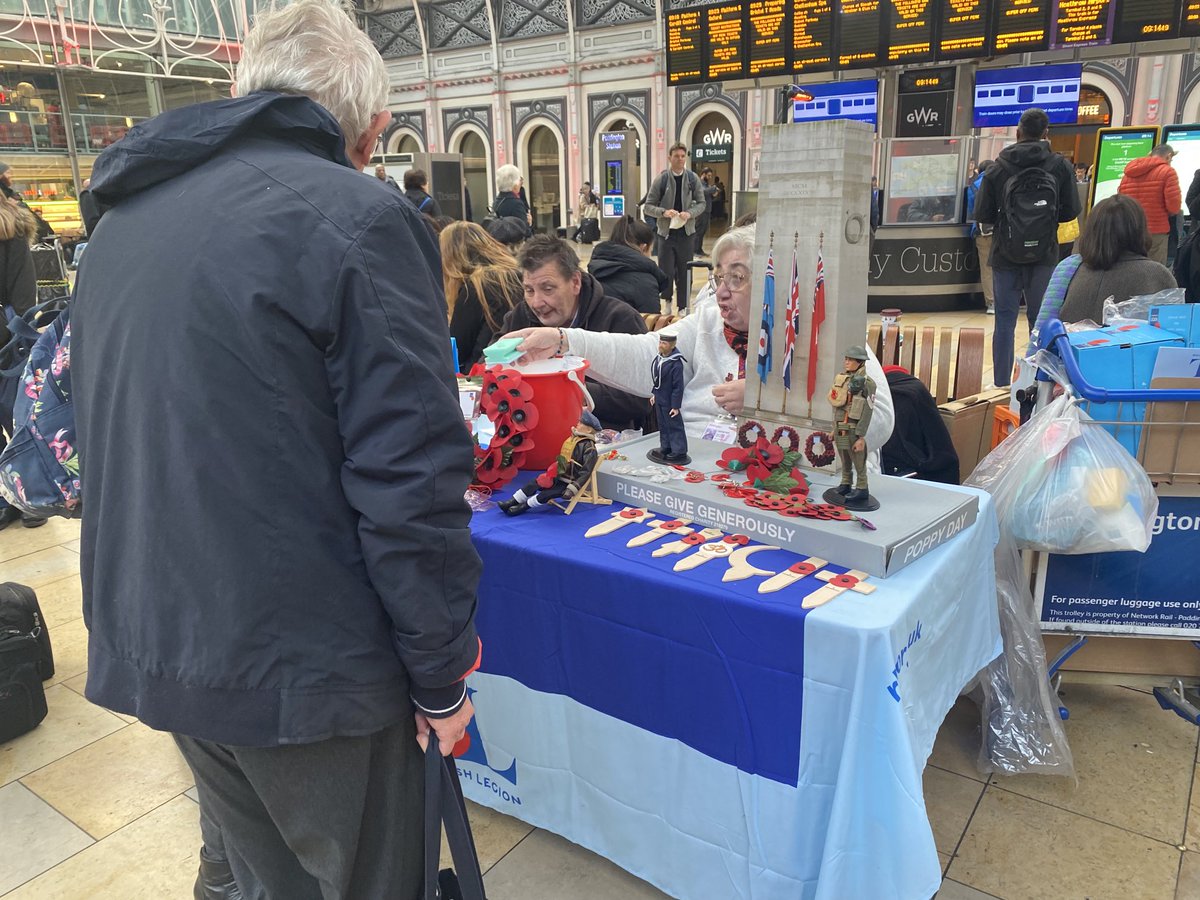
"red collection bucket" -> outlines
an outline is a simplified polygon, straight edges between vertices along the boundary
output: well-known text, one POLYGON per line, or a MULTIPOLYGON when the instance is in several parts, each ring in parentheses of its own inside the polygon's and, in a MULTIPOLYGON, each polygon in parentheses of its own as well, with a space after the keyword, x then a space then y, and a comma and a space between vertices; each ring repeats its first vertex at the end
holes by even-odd
POLYGON ((523 467, 532 470, 544 470, 557 459, 563 443, 571 433, 588 401, 583 382, 589 362, 576 356, 538 361, 513 367, 533 390, 532 404, 537 408, 538 425, 527 434, 534 446, 526 457, 523 467))

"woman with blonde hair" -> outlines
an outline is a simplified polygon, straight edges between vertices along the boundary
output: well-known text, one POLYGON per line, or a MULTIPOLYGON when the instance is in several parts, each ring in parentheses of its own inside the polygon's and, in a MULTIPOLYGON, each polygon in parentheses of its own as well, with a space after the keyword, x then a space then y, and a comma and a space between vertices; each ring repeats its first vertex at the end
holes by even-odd
POLYGON ((484 348, 490 343, 508 311, 523 299, 523 283, 517 263, 508 249, 491 237, 480 225, 459 220, 447 226, 439 235, 443 267, 443 279, 449 314, 450 333, 457 345, 461 372, 465 374, 482 358, 484 348))

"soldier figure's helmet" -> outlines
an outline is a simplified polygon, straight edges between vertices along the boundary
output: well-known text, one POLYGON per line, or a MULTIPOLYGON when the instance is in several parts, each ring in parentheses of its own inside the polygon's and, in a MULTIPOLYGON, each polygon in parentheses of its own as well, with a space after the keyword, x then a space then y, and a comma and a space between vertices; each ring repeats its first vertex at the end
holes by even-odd
POLYGON ((864 347, 856 345, 848 348, 844 354, 844 358, 848 358, 857 360, 861 362, 867 361, 868 357, 867 351, 864 347))

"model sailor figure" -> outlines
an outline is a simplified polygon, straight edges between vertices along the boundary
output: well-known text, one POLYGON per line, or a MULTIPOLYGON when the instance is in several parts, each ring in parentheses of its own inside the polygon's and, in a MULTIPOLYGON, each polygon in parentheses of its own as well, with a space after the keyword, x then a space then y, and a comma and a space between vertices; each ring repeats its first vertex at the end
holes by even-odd
POLYGON ((652 389, 659 425, 660 449, 648 451, 648 457, 655 462, 670 465, 685 465, 690 463, 685 426, 681 414, 685 378, 684 367, 686 360, 676 347, 676 336, 664 335, 659 338, 659 354, 652 362, 652 389))

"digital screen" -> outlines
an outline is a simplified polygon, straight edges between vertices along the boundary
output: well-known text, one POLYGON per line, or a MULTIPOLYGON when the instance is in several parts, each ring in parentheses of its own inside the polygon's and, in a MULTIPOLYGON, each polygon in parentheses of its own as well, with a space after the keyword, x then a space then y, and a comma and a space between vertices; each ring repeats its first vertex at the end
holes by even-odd
POLYGON ((605 160, 605 182, 604 189, 606 194, 623 194, 623 161, 619 160, 605 160))
POLYGON ((883 61, 881 42, 882 28, 882 13, 880 0, 838 0, 838 22, 840 33, 838 59, 838 66, 848 68, 869 68, 883 61))
POLYGON ((952 67, 933 69, 925 69, 909 72, 902 72, 898 79, 898 92, 902 94, 954 91, 956 83, 956 70, 952 67))
POLYGON ((1082 64, 1064 64, 977 70, 974 97, 973 127, 1004 127, 1016 125, 1025 109, 1036 107, 1046 111, 1051 124, 1071 124, 1077 121, 1081 84, 1082 64))
POLYGON ((1114 43, 1125 43, 1155 39, 1171 38, 1177 36, 1180 17, 1180 0, 1122 0, 1116 5, 1116 13, 1112 39, 1114 43))
POLYGON ((1153 128, 1143 129, 1127 129, 1101 130, 1098 135, 1095 169, 1093 177, 1093 205, 1116 194, 1126 166, 1132 160, 1149 155, 1156 142, 1158 130, 1153 128))
POLYGON ((794 0, 792 17, 792 51, 793 69, 797 73, 829 70, 834 67, 833 44, 833 0, 794 0))
POLYGON ((1180 37, 1191 37, 1200 36, 1200 0, 1182 0, 1182 11, 1180 37))
POLYGON ((797 123, 835 119, 849 119, 868 122, 873 125, 877 123, 878 80, 863 80, 804 86, 813 99, 806 101, 796 100, 793 104, 793 122, 797 123))
POLYGON ((888 0, 887 57, 888 62, 926 62, 934 59, 933 28, 937 0, 888 0))
POLYGON ((1176 152, 1171 164, 1178 176, 1182 195, 1186 195, 1197 170, 1200 170, 1200 126, 1172 126, 1163 127, 1161 141, 1169 145, 1176 152))
POLYGON ((622 217, 625 213, 624 204, 626 199, 622 196, 606 196, 602 198, 602 214, 606 217, 622 217))
POLYGON ((707 81, 740 76, 744 73, 744 56, 742 48, 743 22, 743 4, 710 7, 704 10, 708 45, 705 68, 707 81))
POLYGON ((1038 51, 1047 49, 1049 42, 1050 0, 994 0, 995 21, 992 42, 992 55, 1038 51))
POLYGON ((681 84, 699 82, 703 80, 702 52, 703 26, 701 11, 686 11, 667 14, 667 56, 668 78, 669 84, 681 84))
POLYGON ((785 0, 751 0, 748 5, 747 28, 748 56, 747 76, 754 76, 784 73, 790 71, 788 50, 790 38, 788 11, 791 5, 785 0))
POLYGON ((987 43, 989 5, 987 0, 942 0, 940 7, 940 26, 937 54, 940 59, 970 58, 985 55, 987 43))
POLYGON ((1110 44, 1117 0, 1057 0, 1053 7, 1053 32, 1051 38, 1052 49, 1110 44))

